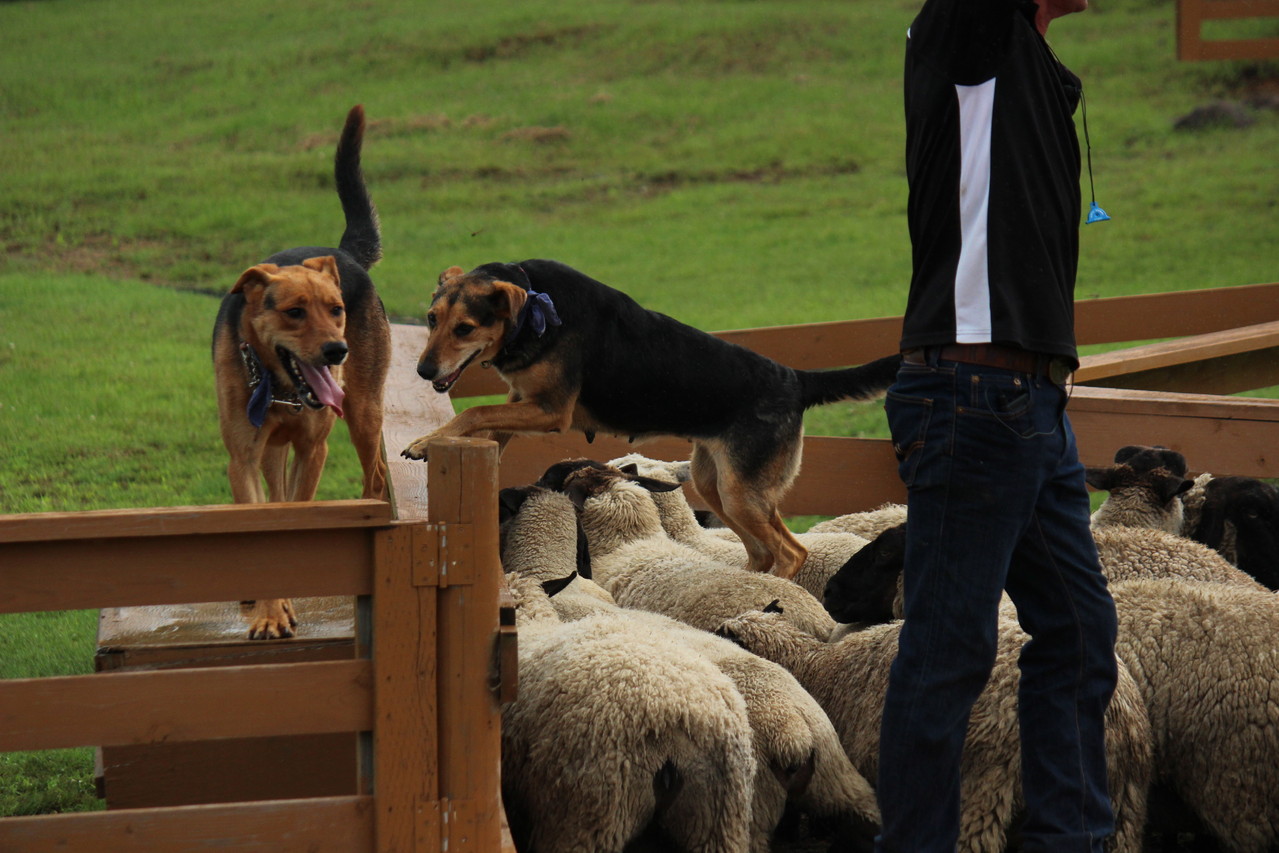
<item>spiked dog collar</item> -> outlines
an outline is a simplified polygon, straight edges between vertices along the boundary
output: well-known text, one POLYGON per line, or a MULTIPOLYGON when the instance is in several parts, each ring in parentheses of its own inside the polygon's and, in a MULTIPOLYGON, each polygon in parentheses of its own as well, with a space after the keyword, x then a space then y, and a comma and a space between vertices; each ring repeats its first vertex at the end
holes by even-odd
POLYGON ((278 398, 273 396, 273 374, 265 369, 258 355, 246 341, 240 341, 239 352, 248 376, 247 385, 252 393, 246 408, 248 419, 255 428, 261 428, 266 418, 269 408, 273 403, 290 407, 294 415, 303 411, 304 405, 296 395, 288 398, 278 398))

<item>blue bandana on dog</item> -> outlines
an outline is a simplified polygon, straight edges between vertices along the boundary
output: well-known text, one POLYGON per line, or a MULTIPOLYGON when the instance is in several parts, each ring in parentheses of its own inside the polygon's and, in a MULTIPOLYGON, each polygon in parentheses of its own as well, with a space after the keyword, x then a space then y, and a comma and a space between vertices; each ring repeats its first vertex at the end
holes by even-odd
POLYGON ((527 292, 528 298, 517 318, 515 326, 510 335, 509 340, 513 341, 518 337, 526 322, 539 338, 544 334, 548 325, 559 326, 562 322, 549 295, 529 289, 527 292))

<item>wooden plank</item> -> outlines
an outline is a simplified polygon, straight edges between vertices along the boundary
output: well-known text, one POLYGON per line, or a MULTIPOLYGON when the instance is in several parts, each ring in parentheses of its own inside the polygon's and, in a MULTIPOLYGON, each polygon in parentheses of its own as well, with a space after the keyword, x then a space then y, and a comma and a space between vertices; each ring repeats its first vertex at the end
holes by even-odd
POLYGON ((902 503, 906 501, 906 491, 897 474, 897 463, 889 439, 879 439, 813 436, 806 436, 804 440, 803 466, 799 477, 781 505, 784 515, 836 515, 872 509, 889 502, 902 503))
POLYGON ((5 569, 5 583, 0 586, 0 612, 41 611, 299 596, 361 595, 371 591, 372 557, 368 533, 359 528, 243 532, 235 535, 201 534, 98 540, 28 541, 0 544, 0 563, 5 569))
POLYGON ((1260 284, 1118 297, 1077 300, 1075 304, 1076 338, 1081 346, 1086 345, 1196 335, 1264 322, 1279 320, 1279 283, 1260 284))
MULTIPOLYGON (((499 628, 498 592, 502 576, 498 541, 497 498, 498 454, 495 442, 475 439, 447 439, 433 442, 429 451, 431 514, 435 523, 471 530, 463 556, 472 564, 459 582, 455 565, 440 574, 451 579, 438 592, 438 616, 439 802, 448 853, 487 853, 500 847, 500 710, 494 693, 496 640, 499 628)), ((453 562, 455 555, 450 544, 445 551, 446 560, 453 562)))
POLYGON ((99 777, 108 809, 119 809, 357 795, 356 745, 359 735, 353 731, 332 733, 227 739, 111 747, 98 750, 102 762, 99 777))
POLYGON ((372 727, 371 666, 368 661, 353 660, 252 666, 140 672, 108 672, 89 675, 0 681, 0 751, 47 749, 364 730, 372 727))
POLYGON ((390 505, 384 502, 367 500, 299 502, 248 505, 236 504, 148 509, 124 509, 0 515, 0 543, 81 539, 104 539, 140 537, 186 536, 205 533, 265 532, 379 526, 390 521, 390 505))
POLYGON ((173 853, 177 851, 232 850, 242 853, 279 853, 285 849, 313 853, 374 853, 374 846, 371 796, 349 796, 317 799, 81 813, 0 819, 0 850, 27 853, 173 853))
POLYGON ((384 395, 383 439, 388 461, 388 477, 398 518, 405 520, 423 520, 428 517, 426 465, 419 461, 405 459, 400 453, 408 444, 444 424, 453 417, 454 410, 448 394, 440 394, 416 374, 416 365, 427 338, 427 327, 392 323, 392 368, 389 374, 384 395))
POLYGON ((376 586, 373 598, 373 647, 375 719, 372 763, 376 796, 376 833, 380 851, 436 851, 441 848, 437 806, 439 794, 437 696, 437 588, 413 585, 413 564, 434 539, 426 523, 397 524, 376 537, 376 586))
POLYGON ((1083 357, 1074 378, 1077 384, 1141 389, 1226 394, 1279 384, 1279 320, 1247 326, 1083 357))
POLYGON ((1193 471, 1209 471, 1219 476, 1232 475, 1272 478, 1279 475, 1279 443, 1279 400, 1115 389, 1078 386, 1074 388, 1068 409, 1078 440, 1081 458, 1088 465, 1110 465, 1116 450, 1128 444, 1161 444, 1184 454, 1193 471))

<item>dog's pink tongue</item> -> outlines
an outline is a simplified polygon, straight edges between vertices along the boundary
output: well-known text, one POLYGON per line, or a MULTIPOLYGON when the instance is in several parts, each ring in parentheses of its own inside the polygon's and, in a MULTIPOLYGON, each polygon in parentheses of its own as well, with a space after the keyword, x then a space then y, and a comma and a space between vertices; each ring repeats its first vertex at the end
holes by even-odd
POLYGON ((299 362, 303 376, 321 403, 334 409, 339 418, 343 416, 342 403, 344 399, 344 391, 333 378, 327 365, 317 369, 299 362))

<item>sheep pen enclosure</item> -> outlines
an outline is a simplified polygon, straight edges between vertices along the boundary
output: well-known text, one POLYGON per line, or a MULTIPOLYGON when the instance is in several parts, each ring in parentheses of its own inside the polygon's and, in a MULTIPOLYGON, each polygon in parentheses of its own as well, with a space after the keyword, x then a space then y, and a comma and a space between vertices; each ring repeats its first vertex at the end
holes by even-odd
MULTIPOLYGON (((578 434, 516 438, 498 464, 495 444, 474 440, 441 441, 426 464, 399 459, 398 449, 451 416, 452 407, 417 378, 413 366, 427 330, 396 326, 384 435, 392 482, 393 502, 346 501, 254 507, 222 506, 0 516, 0 562, 7 582, 0 596, 2 612, 105 608, 113 611, 272 596, 339 596, 350 600, 354 621, 341 659, 258 663, 251 654, 215 666, 143 667, 73 677, 0 681, 0 750, 32 750, 66 746, 141 747, 187 743, 247 739, 263 745, 301 734, 343 733, 351 741, 341 793, 233 799, 238 762, 197 768, 232 792, 187 805, 144 804, 91 813, 1 819, 0 850, 156 851, 217 845, 238 850, 511 850, 502 826, 499 780, 500 704, 518 691, 514 666, 515 632, 497 550, 497 489, 533 482, 550 463, 569 457, 615 458, 632 449, 625 442, 601 436, 591 445, 578 434), (282 709, 255 697, 286 696, 282 709)), ((1084 357, 1068 404, 1085 464, 1106 464, 1122 444, 1161 444, 1184 453, 1193 470, 1267 478, 1279 477, 1270 449, 1279 440, 1279 401, 1231 395, 1279 384, 1279 283, 1079 301, 1076 312, 1080 346, 1141 343, 1084 357)), ((785 513, 832 515, 868 509, 903 497, 888 440, 808 436, 801 475, 782 508, 785 513)), ((896 349, 901 317, 724 332, 719 335, 796 367, 819 368, 861 363, 896 349)), ((454 387, 454 398, 505 392, 493 373, 473 371, 454 387)), ((671 460, 687 458, 687 442, 665 438, 643 446, 646 455, 671 460)), ((305 624, 298 639, 278 642, 281 649, 306 641, 305 624)), ((111 771, 106 771, 107 801, 111 806, 111 771)))

